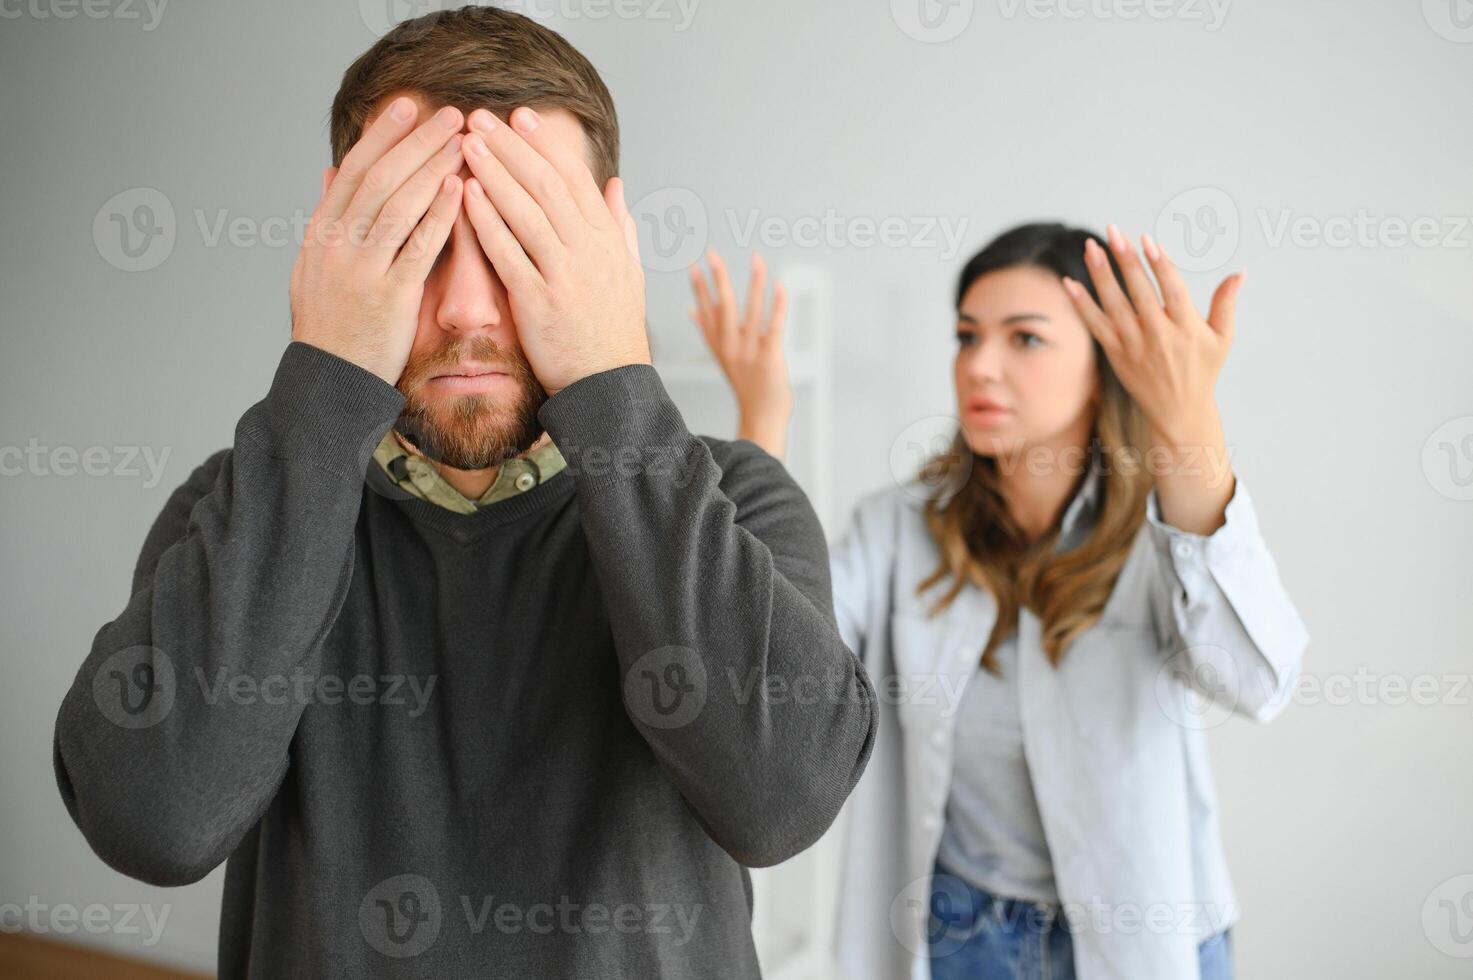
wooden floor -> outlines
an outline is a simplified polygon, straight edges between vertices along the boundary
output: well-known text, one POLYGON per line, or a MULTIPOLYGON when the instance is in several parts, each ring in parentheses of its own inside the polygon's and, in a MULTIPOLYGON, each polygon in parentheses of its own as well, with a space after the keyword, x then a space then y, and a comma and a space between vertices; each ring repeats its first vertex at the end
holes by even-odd
POLYGON ((0 977, 4 980, 122 980, 209 980, 208 975, 180 972, 92 951, 83 947, 47 937, 0 932, 0 977))

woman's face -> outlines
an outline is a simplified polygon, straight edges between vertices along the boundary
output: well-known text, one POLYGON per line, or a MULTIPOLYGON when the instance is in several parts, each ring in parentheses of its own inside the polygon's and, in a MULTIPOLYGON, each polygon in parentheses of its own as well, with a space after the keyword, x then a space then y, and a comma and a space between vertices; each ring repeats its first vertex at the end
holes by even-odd
POLYGON ((1039 267, 1018 266, 985 273, 969 286, 958 309, 955 379, 959 423, 974 454, 993 457, 1043 446, 1057 450, 1086 444, 1092 428, 1098 384, 1093 340, 1055 273, 1039 267))

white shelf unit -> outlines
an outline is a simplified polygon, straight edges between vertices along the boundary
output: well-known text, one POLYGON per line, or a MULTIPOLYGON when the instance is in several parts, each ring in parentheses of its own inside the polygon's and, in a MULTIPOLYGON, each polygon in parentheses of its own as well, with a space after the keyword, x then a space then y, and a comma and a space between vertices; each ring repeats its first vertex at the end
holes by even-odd
MULTIPOLYGON (((831 283, 828 270, 822 266, 774 264, 773 274, 785 284, 789 294, 789 310, 784 341, 795 405, 788 435, 786 466, 804 490, 825 528, 834 527, 831 498, 832 387, 831 378, 831 283)), ((754 936, 765 977, 771 980, 830 980, 834 976, 830 953, 834 911, 838 901, 839 828, 837 824, 813 848, 776 868, 754 869, 754 936)), ((693 432, 733 439, 736 431, 735 401, 720 367, 707 351, 705 359, 656 363, 659 373, 693 432)), ((744 284, 735 284, 737 296, 745 296, 744 284)))

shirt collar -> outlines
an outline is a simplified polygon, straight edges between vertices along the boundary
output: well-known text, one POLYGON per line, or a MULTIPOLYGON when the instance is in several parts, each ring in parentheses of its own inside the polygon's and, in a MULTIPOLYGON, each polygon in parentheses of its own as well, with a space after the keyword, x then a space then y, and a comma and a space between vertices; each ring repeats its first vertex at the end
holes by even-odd
POLYGON ((392 482, 413 495, 461 514, 473 514, 480 508, 531 489, 539 485, 567 466, 565 459, 550 439, 501 464, 495 480, 481 497, 473 501, 464 496, 445 480, 424 456, 409 448, 394 429, 390 428, 381 439, 373 454, 373 458, 392 482))
POLYGON ((1081 520, 1094 515, 1099 505, 1105 474, 1103 453, 1097 441, 1091 442, 1089 469, 1082 484, 1066 508, 1061 524, 1061 534, 1069 534, 1081 520))

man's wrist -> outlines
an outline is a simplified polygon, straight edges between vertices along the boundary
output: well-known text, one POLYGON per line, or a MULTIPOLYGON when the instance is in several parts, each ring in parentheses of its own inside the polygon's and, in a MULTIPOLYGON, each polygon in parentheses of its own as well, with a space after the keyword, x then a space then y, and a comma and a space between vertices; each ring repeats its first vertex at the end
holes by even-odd
POLYGON ((537 413, 540 423, 568 462, 569 470, 582 483, 600 484, 607 479, 637 474, 660 475, 680 471, 687 456, 696 443, 652 364, 626 364, 582 378, 543 402, 537 413))
POLYGON ((609 361, 581 368, 574 376, 563 384, 555 388, 549 386, 544 389, 549 399, 558 393, 589 377, 628 366, 643 365, 653 366, 652 360, 649 354, 640 355, 633 355, 610 359, 609 361))

